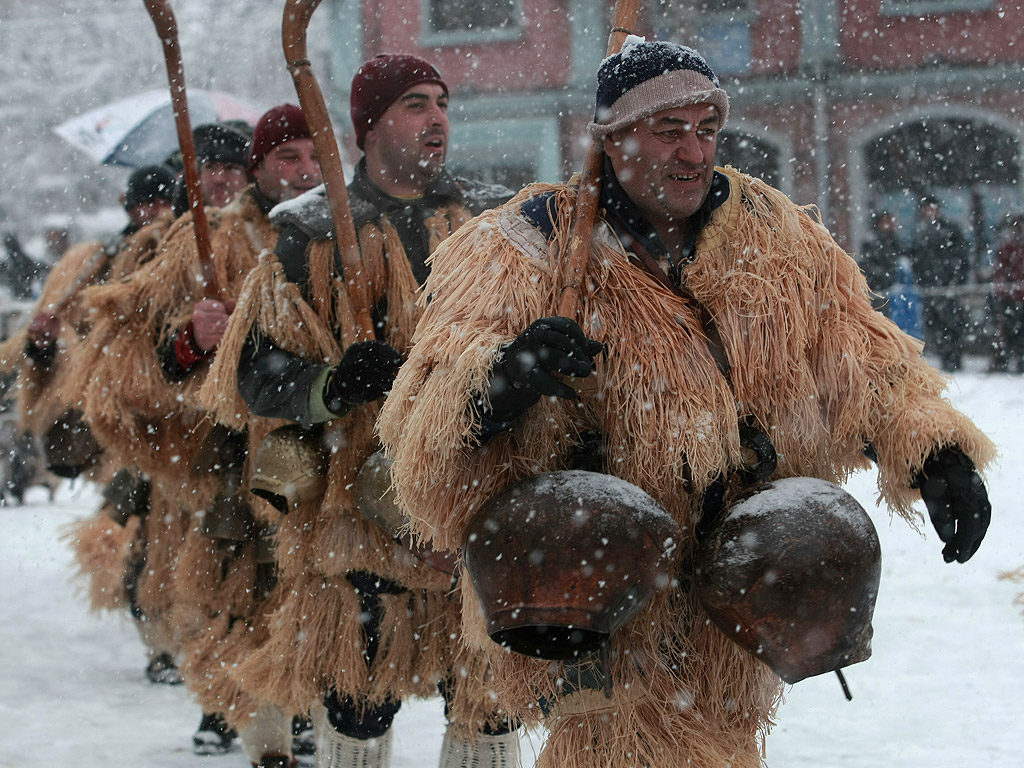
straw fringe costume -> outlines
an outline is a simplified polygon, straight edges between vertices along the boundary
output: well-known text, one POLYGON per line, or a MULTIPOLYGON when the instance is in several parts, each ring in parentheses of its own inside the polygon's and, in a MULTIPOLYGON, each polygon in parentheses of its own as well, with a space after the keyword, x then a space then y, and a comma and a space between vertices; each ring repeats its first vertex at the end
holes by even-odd
MULTIPOLYGON (((63 415, 83 409, 83 390, 79 373, 86 367, 90 352, 86 339, 94 318, 83 306, 82 293, 90 286, 118 280, 152 257, 158 242, 170 225, 172 217, 169 211, 142 228, 121 236, 107 244, 92 242, 73 246, 50 273, 33 312, 60 311, 61 327, 52 360, 45 363, 26 355, 27 328, 11 339, 7 353, 20 367, 19 407, 24 428, 41 438, 63 415)), ((63 537, 73 549, 80 574, 89 584, 87 593, 93 610, 115 610, 127 604, 126 574, 131 558, 136 525, 122 527, 110 520, 106 502, 95 514, 67 526, 63 537)), ((107 482, 120 466, 107 455, 102 455, 94 467, 87 469, 90 480, 107 482)))
MULTIPOLYGON (((812 476, 840 483, 854 471, 870 466, 863 449, 872 444, 878 456, 880 498, 896 513, 914 523, 912 478, 934 448, 956 444, 980 466, 993 457, 993 445, 941 396, 945 380, 920 359, 918 344, 872 308, 858 265, 837 246, 811 209, 800 208, 765 183, 730 169, 718 170, 727 177, 729 195, 698 234, 694 259, 682 268, 682 283, 713 317, 732 368, 731 386, 712 358, 697 306, 633 264, 615 233, 602 218, 596 226, 576 320, 587 336, 608 346, 593 375, 579 386, 579 402, 544 397, 508 430, 480 444, 480 416, 472 401, 486 390, 497 351, 537 318, 556 315, 576 189, 569 185, 533 185, 506 205, 473 221, 436 251, 424 295, 430 297, 409 355, 378 421, 381 438, 394 460, 393 477, 400 505, 411 517, 415 533, 438 548, 457 549, 472 515, 497 492, 534 473, 568 468, 584 432, 595 430, 603 436, 602 470, 635 484, 657 498, 685 532, 679 586, 659 594, 611 639, 614 700, 588 690, 557 703, 547 724, 552 732, 537 764, 543 768, 597 766, 760 766, 759 741, 768 731, 782 691, 780 679, 711 624, 693 594, 686 563, 693 551, 702 495, 715 478, 742 467, 737 421, 748 416, 772 439, 780 459, 775 477, 812 476), (520 213, 524 202, 547 193, 550 238, 520 213)), ((466 638, 491 656, 500 702, 524 721, 538 717, 537 696, 556 701, 565 671, 558 664, 504 652, 487 638, 478 601, 466 579, 461 582, 466 638)), ((729 486, 726 501, 740 489, 729 486)))
MULTIPOLYGON (((330 454, 326 491, 318 501, 300 506, 278 521, 277 544, 281 602, 270 621, 268 637, 232 673, 281 707, 305 711, 330 689, 352 700, 360 713, 411 696, 435 696, 439 681, 445 684, 452 724, 472 734, 497 717, 485 682, 490 673, 477 656, 467 655, 451 638, 459 632, 458 607, 450 598, 451 577, 424 564, 405 546, 360 516, 352 485, 362 464, 379 447, 373 432, 380 403, 369 403, 319 425, 330 454), (380 624, 376 637, 364 627, 360 617, 370 606, 380 624)), ((236 364, 255 335, 301 359, 334 365, 357 339, 348 289, 335 260, 334 238, 323 239, 331 227, 324 197, 314 212, 291 218, 312 240, 302 260, 308 265, 307 280, 301 286, 291 279, 277 256, 267 256, 248 278, 203 396, 217 417, 231 424, 245 406, 239 401, 236 364)), ((360 188, 350 185, 349 192, 365 273, 375 306, 387 305, 387 316, 377 335, 400 352, 408 349, 419 311, 415 305, 419 285, 402 239, 391 219, 360 196, 360 188)), ((429 235, 425 247, 431 252, 474 214, 462 201, 450 200, 423 214, 422 225, 429 235)))
MULTIPOLYGON (((159 247, 159 256, 129 279, 91 291, 87 300, 98 321, 91 340, 98 353, 88 377, 86 417, 113 453, 135 463, 150 478, 152 510, 143 520, 141 535, 145 564, 138 586, 138 602, 145 615, 171 617, 179 652, 183 653, 182 676, 205 710, 229 713, 241 724, 261 706, 227 679, 218 651, 235 618, 251 616, 265 596, 267 585, 259 581, 254 537, 230 543, 204 536, 199 528, 204 515, 219 513, 228 486, 224 473, 202 465, 215 442, 207 415, 195 397, 208 371, 209 361, 201 358, 180 375, 168 376, 167 359, 190 320, 195 303, 206 297, 190 213, 178 218, 159 247)), ((223 210, 210 210, 215 277, 225 296, 235 296, 262 248, 273 248, 277 235, 251 186, 223 210)))

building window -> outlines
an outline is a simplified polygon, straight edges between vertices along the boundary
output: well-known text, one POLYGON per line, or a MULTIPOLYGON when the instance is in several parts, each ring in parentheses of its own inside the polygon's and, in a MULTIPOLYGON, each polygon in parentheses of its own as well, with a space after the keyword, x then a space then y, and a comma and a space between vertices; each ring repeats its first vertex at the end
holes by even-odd
POLYGON ((881 14, 889 16, 918 16, 926 14, 937 15, 958 12, 988 11, 993 8, 993 0, 881 0, 881 14))
POLYGON ((660 0, 660 5, 654 26, 654 32, 657 39, 684 41, 701 52, 718 75, 741 74, 749 70, 752 58, 750 28, 757 15, 753 0, 660 0))
POLYGON ((745 132, 725 129, 719 135, 716 158, 716 165, 723 166, 728 165, 750 175, 761 179, 773 187, 779 188, 782 182, 779 151, 776 147, 745 132))
POLYGON ((502 117, 498 119, 470 121, 453 127, 448 170, 457 176, 463 176, 480 181, 501 184, 515 191, 535 181, 557 182, 562 176, 558 120, 553 118, 522 118, 502 117))
POLYGON ((426 43, 434 45, 449 45, 473 42, 489 42, 516 39, 520 36, 521 0, 421 0, 423 25, 422 35, 426 43))

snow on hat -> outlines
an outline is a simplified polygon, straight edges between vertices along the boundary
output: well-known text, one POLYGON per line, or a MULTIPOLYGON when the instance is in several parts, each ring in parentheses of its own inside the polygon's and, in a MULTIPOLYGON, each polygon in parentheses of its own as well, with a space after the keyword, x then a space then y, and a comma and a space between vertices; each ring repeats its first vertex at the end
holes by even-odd
POLYGON ((292 140, 312 137, 301 108, 292 104, 284 104, 272 108, 260 117, 255 127, 252 139, 248 165, 250 172, 255 170, 274 147, 292 140))
POLYGON ((689 47, 664 41, 646 41, 643 37, 628 35, 620 52, 605 59, 599 69, 595 117, 587 127, 593 138, 599 138, 663 110, 695 104, 707 103, 716 106, 720 115, 720 126, 725 124, 728 111, 728 98, 716 75, 701 55, 689 47))
POLYGON ((350 97, 351 115, 358 147, 362 150, 365 135, 394 102, 411 86, 422 83, 433 83, 442 87, 447 96, 448 88, 437 69, 424 59, 408 54, 380 54, 362 64, 353 78, 350 97))
POLYGON ((176 181, 173 171, 164 165, 141 166, 130 174, 125 194, 124 206, 126 210, 130 210, 141 204, 155 200, 161 199, 169 202, 173 199, 176 181))
POLYGON ((208 123, 196 127, 193 131, 193 137, 197 159, 200 165, 209 162, 217 162, 231 164, 246 167, 249 161, 249 137, 230 126, 222 123, 208 123))

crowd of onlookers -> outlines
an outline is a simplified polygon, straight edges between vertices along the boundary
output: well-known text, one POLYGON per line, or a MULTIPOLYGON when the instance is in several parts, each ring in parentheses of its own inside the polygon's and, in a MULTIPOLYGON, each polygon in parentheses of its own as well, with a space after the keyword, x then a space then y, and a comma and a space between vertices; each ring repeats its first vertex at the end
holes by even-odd
POLYGON ((900 237, 895 216, 884 209, 872 214, 872 233, 857 255, 868 282, 875 295, 875 307, 890 316, 903 330, 925 341, 927 352, 937 357, 942 368, 950 372, 961 369, 967 351, 991 351, 989 370, 1024 373, 1024 213, 1011 217, 1001 241, 995 244, 991 269, 976 269, 972 245, 959 227, 943 214, 941 202, 928 195, 919 201, 916 224, 909 240, 900 237))

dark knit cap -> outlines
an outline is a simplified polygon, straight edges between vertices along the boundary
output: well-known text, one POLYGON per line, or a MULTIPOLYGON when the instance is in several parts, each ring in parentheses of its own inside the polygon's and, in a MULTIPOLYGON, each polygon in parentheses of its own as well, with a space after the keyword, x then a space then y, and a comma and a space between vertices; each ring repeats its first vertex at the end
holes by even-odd
POLYGON ((448 89, 436 67, 423 59, 409 54, 380 54, 362 64, 353 78, 350 97, 351 115, 358 147, 362 149, 366 132, 410 86, 422 83, 432 83, 441 86, 447 96, 448 89))
POLYGON ((587 126, 592 136, 598 138, 663 110, 703 103, 716 105, 721 117, 720 125, 724 125, 728 112, 728 96, 720 87, 718 78, 702 56, 689 47, 662 41, 647 41, 640 37, 629 35, 620 52, 605 59, 598 71, 598 86, 594 121, 587 126))
POLYGON ((268 153, 277 146, 292 140, 312 137, 301 107, 291 104, 284 104, 272 108, 259 118, 255 127, 252 139, 248 165, 251 172, 258 168, 268 153))
POLYGON ((173 199, 176 181, 173 171, 164 165, 141 166, 130 174, 127 184, 124 206, 126 210, 130 210, 138 205, 155 200, 165 200, 169 202, 173 199))
POLYGON ((197 159, 200 165, 210 162, 218 162, 247 167, 249 162, 249 152, 250 138, 232 127, 221 123, 210 123, 196 127, 193 131, 193 137, 197 159))

